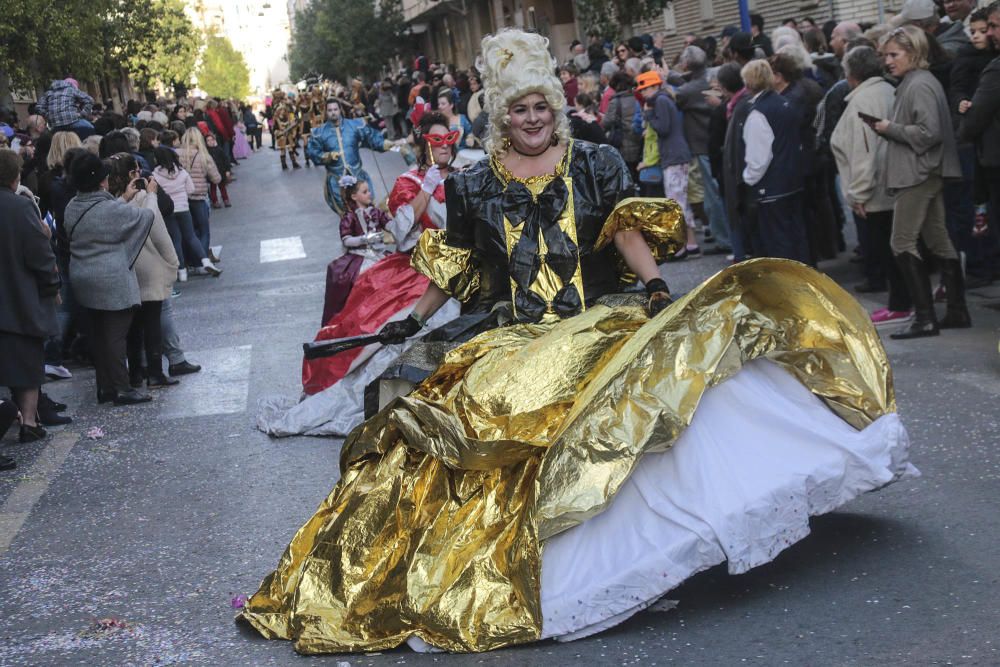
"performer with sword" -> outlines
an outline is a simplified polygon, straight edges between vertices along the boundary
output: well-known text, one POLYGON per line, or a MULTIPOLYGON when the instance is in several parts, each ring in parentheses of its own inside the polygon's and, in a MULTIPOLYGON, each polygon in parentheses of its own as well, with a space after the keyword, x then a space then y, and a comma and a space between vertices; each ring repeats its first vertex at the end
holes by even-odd
POLYGON ((306 149, 306 156, 313 164, 326 166, 327 174, 324 189, 324 197, 329 207, 339 215, 343 215, 345 209, 338 184, 342 175, 349 174, 360 180, 367 181, 370 189, 375 190, 371 178, 362 165, 360 149, 366 147, 374 151, 385 152, 392 142, 386 142, 381 133, 366 124, 364 119, 347 119, 343 102, 336 98, 329 98, 326 103, 326 123, 312 130, 306 149))

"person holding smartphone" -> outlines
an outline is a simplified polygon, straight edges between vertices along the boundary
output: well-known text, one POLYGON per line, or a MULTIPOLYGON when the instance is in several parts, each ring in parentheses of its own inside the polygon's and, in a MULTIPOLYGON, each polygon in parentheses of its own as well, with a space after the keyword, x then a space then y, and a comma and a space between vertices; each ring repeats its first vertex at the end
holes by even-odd
POLYGON ((896 340, 938 335, 940 328, 966 328, 972 325, 966 305, 964 278, 959 258, 946 230, 943 191, 945 179, 961 177, 956 140, 951 125, 951 116, 945 91, 929 69, 927 38, 922 30, 908 25, 894 29, 882 38, 880 46, 888 73, 900 80, 890 118, 871 123, 872 128, 888 140, 885 164, 888 190, 895 194, 894 219, 890 244, 895 259, 913 301, 915 314, 913 322, 890 336, 896 340), (935 314, 929 276, 918 246, 918 240, 923 240, 929 252, 939 260, 947 296, 947 314, 939 322, 935 314))
POLYGON ((850 50, 842 60, 850 93, 845 98, 847 105, 831 136, 830 145, 837 167, 844 196, 852 209, 857 227, 863 235, 862 247, 865 251, 866 282, 854 288, 859 292, 883 292, 888 281, 889 297, 888 307, 879 309, 872 313, 872 320, 877 324, 906 321, 912 317, 912 303, 901 274, 893 259, 890 242, 893 224, 893 199, 886 189, 885 166, 887 140, 873 129, 873 125, 891 114, 895 94, 892 86, 882 75, 882 66, 878 53, 872 47, 860 46, 850 50))

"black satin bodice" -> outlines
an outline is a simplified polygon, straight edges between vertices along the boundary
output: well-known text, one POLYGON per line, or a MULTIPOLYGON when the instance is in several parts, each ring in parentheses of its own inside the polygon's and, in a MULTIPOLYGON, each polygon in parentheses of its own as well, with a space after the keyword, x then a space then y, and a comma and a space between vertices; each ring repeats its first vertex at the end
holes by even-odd
MULTIPOLYGON (((619 284, 617 255, 612 243, 596 252, 594 245, 608 216, 620 200, 632 194, 632 179, 620 154, 612 146, 573 141, 565 172, 572 182, 572 194, 560 178, 553 179, 539 196, 533 198, 524 185, 516 180, 505 183, 487 158, 464 171, 451 175, 445 183, 447 218, 445 241, 447 245, 472 251, 472 264, 479 271, 480 287, 478 294, 464 306, 466 310, 488 309, 496 302, 513 300, 520 319, 536 321, 545 310, 545 304, 522 287, 528 283, 542 260, 566 279, 574 273, 578 257, 584 290, 582 300, 589 304, 601 296, 618 291, 619 284), (576 225, 575 242, 553 224, 571 197, 576 225), (512 225, 523 227, 520 241, 509 255, 504 221, 505 215, 512 225), (543 237, 548 251, 543 258, 537 251, 536 235, 543 237), (512 295, 512 276, 517 287, 512 295)), ((571 285, 553 299, 552 307, 562 318, 580 311, 580 297, 571 285)))

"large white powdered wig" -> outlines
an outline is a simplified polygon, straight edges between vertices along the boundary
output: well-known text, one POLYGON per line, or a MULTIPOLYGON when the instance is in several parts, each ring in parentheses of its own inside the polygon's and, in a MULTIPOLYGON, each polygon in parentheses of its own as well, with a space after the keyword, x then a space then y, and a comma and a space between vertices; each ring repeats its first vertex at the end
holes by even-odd
POLYGON ((548 50, 548 39, 540 35, 515 29, 506 29, 482 39, 481 53, 476 63, 485 93, 484 108, 489 115, 490 129, 485 145, 487 152, 497 155, 505 151, 504 140, 509 134, 510 124, 509 108, 517 100, 531 93, 538 93, 544 96, 555 116, 555 135, 560 142, 568 142, 570 136, 568 120, 564 111, 566 103, 561 83, 555 74, 557 63, 548 50))

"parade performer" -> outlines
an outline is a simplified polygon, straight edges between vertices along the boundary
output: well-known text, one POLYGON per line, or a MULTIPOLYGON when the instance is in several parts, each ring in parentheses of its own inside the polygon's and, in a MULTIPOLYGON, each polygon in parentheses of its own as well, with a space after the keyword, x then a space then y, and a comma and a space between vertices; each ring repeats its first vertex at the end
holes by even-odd
MULTIPOLYGON (((424 230, 444 228, 446 218, 444 178, 448 175, 457 150, 457 135, 449 132, 443 115, 433 112, 426 115, 414 130, 417 141, 418 166, 398 177, 389 195, 388 206, 391 217, 385 228, 394 241, 397 251, 378 262, 357 277, 341 310, 325 321, 316 337, 317 341, 345 338, 377 332, 386 322, 404 319, 427 288, 428 279, 410 267, 410 255, 424 230)), ((300 403, 279 397, 261 400, 257 423, 261 430, 275 436, 302 435, 345 435, 364 420, 364 388, 384 372, 415 340, 411 339, 394 345, 374 343, 329 357, 304 361, 302 373, 304 398, 300 403)), ((458 302, 451 301, 432 318, 431 326, 448 322, 459 314, 458 302)))
POLYGON ((383 238, 383 230, 390 219, 388 214, 379 208, 372 206, 373 198, 372 190, 365 181, 359 181, 347 173, 340 180, 341 198, 348 208, 340 222, 340 232, 345 254, 328 265, 324 309, 321 325, 325 324, 342 309, 357 277, 387 255, 388 251, 383 238))
MULTIPOLYGON (((300 141, 305 156, 308 141, 313 127, 311 123, 313 102, 312 99, 312 90, 304 91, 296 98, 296 108, 297 124, 295 134, 295 151, 298 151, 300 141)), ((307 155, 304 160, 307 167, 311 166, 307 155)))
POLYGON ((310 131, 323 125, 325 121, 325 104, 326 96, 323 89, 319 84, 311 88, 309 112, 310 131))
POLYGON ((383 341, 395 342, 420 332, 437 306, 455 295, 469 309, 506 310, 511 321, 452 349, 431 376, 353 431, 341 447, 341 478, 239 615, 266 637, 291 639, 300 653, 385 650, 405 642, 419 650, 483 651, 545 638, 572 640, 611 627, 645 608, 693 574, 728 559, 730 572, 741 572, 770 560, 809 533, 809 516, 833 510, 858 495, 917 472, 907 461, 907 436, 896 413, 890 367, 866 310, 830 279, 790 259, 757 259, 724 269, 673 303, 649 247, 661 257, 684 243, 683 212, 670 200, 623 199, 633 186, 626 165, 614 148, 570 140, 563 93, 545 37, 511 29, 484 39, 479 64, 491 126, 486 146, 489 158, 446 180, 447 227, 423 233, 411 261, 432 282, 410 316, 382 328, 383 341), (614 295, 629 271, 646 283, 642 301, 614 295))
POLYGON ((360 150, 363 146, 375 151, 384 152, 386 148, 383 135, 367 125, 363 119, 346 118, 343 103, 334 97, 326 101, 326 123, 313 131, 309 138, 306 150, 306 157, 317 165, 325 165, 327 172, 324 193, 328 206, 339 215, 343 215, 345 207, 339 193, 339 180, 345 173, 353 176, 360 181, 365 181, 374 192, 372 180, 362 166, 360 150))
POLYGON ((297 124, 294 114, 294 108, 281 90, 274 93, 274 100, 272 105, 273 113, 273 122, 272 133, 276 140, 276 144, 280 154, 280 159, 283 171, 288 169, 287 156, 290 153, 293 168, 300 168, 297 158, 297 140, 295 136, 297 124))

